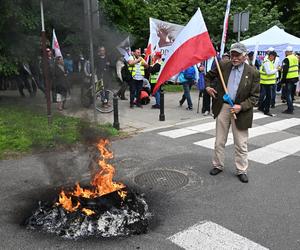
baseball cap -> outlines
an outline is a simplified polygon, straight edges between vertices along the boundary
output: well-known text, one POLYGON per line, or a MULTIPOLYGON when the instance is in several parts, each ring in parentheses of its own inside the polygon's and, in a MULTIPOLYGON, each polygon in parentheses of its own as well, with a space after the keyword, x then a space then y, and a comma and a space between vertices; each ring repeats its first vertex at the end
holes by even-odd
POLYGON ((270 47, 266 50, 269 51, 273 51, 276 50, 272 47, 270 47))
POLYGON ((241 43, 235 43, 231 45, 230 52, 234 51, 240 53, 240 54, 245 53, 247 53, 247 49, 245 45, 241 43))
POLYGON ((293 51, 293 47, 291 46, 287 46, 285 50, 285 51, 289 51, 289 52, 293 51))

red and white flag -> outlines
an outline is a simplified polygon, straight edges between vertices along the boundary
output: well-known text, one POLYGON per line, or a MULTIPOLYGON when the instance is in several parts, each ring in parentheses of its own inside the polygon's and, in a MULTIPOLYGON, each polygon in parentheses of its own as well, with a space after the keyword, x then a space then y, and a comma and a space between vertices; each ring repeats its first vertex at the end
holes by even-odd
POLYGON ((54 28, 53 30, 52 45, 52 50, 53 48, 55 57, 62 57, 62 54, 60 48, 55 32, 54 28))
POLYGON ((227 2, 225 14, 224 19, 223 27, 223 31, 221 43, 220 56, 222 57, 223 53, 224 55, 225 45, 227 37, 228 24, 229 16, 231 1, 232 0, 228 0, 227 2))
POLYGON ((194 15, 185 27, 184 27, 175 40, 170 49, 170 52, 161 70, 156 84, 154 88, 153 93, 157 91, 162 84, 173 76, 189 67, 216 55, 216 52, 214 48, 208 33, 200 8, 199 7, 197 11, 194 15))

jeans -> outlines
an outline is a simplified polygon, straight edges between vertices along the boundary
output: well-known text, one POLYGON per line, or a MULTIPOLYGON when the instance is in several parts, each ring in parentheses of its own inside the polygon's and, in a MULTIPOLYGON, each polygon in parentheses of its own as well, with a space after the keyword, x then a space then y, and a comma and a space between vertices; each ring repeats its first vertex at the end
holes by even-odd
POLYGON ((292 97, 294 88, 294 84, 292 83, 286 83, 285 87, 286 97, 287 104, 288 108, 289 111, 293 111, 294 110, 292 97))
POLYGON ((140 99, 140 95, 142 88, 143 84, 143 80, 138 80, 132 79, 129 84, 130 94, 130 104, 133 105, 135 96, 137 100, 137 102, 136 102, 138 106, 141 105, 140 99))
POLYGON ((155 98, 157 106, 158 105, 160 105, 160 94, 161 92, 159 88, 155 94, 155 98))
POLYGON ((187 100, 188 106, 189 108, 193 108, 191 107, 193 106, 190 94, 190 90, 193 84, 192 82, 186 82, 182 84, 184 92, 184 93, 181 100, 180 101, 181 104, 183 104, 185 100, 187 100))
POLYGON ((261 84, 261 89, 263 89, 263 93, 265 94, 265 98, 259 103, 259 109, 265 113, 265 114, 269 113, 270 106, 272 94, 272 90, 274 86, 274 85, 265 84, 261 84))
POLYGON ((274 106, 275 104, 276 94, 276 90, 277 86, 275 83, 273 86, 272 84, 271 91, 271 105, 274 106))

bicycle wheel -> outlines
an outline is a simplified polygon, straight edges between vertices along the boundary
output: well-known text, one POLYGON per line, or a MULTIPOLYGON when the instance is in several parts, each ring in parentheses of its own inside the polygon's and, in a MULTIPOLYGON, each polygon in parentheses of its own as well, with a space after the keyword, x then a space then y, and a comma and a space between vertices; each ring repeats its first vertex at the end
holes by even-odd
POLYGON ((103 89, 96 93, 96 110, 102 113, 109 113, 113 111, 113 100, 114 94, 111 90, 103 89))

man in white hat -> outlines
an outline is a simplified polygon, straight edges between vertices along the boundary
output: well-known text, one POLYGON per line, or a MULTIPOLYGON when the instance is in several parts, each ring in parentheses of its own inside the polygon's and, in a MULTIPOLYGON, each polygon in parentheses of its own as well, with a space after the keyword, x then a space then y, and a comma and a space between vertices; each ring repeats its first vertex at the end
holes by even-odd
POLYGON ((285 95, 287 103, 287 109, 282 112, 282 113, 289 114, 293 114, 294 109, 293 104, 293 98, 295 91, 295 84, 297 83, 299 75, 299 70, 298 59, 293 53, 293 49, 291 46, 287 46, 285 53, 286 57, 283 61, 282 68, 282 73, 281 84, 285 84, 285 95))

